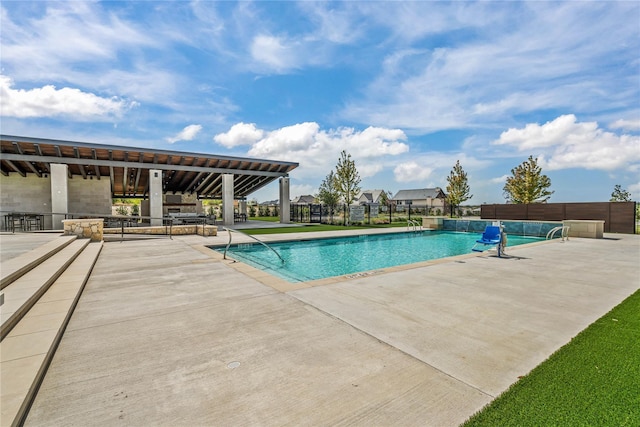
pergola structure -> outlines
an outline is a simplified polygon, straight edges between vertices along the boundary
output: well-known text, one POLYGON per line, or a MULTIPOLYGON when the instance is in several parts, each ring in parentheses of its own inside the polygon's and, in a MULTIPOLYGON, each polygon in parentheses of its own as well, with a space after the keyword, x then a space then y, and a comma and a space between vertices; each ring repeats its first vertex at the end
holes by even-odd
POLYGON ((67 164, 69 178, 79 177, 111 180, 112 197, 147 197, 149 192, 149 174, 143 172, 150 169, 162 170, 163 174, 163 192, 168 193, 195 193, 202 198, 222 198, 222 174, 234 174, 234 198, 239 199, 244 198, 278 178, 284 176, 297 167, 297 163, 206 154, 118 146, 4 135, 0 135, 1 141, 1 173, 6 176, 14 171, 24 177, 28 174, 34 174, 39 177, 50 173, 50 163, 67 164))
MULTIPOLYGON (((279 178, 286 178, 291 171, 297 167, 298 163, 207 154, 141 148, 6 135, 1 135, 0 171, 5 176, 16 173, 23 177, 31 176, 46 177, 52 174, 52 165, 66 165, 66 179, 86 179, 109 180, 112 196, 123 198, 130 197, 151 198, 152 176, 161 178, 161 191, 165 194, 196 194, 198 198, 244 199, 250 194, 279 178)), ((285 190, 280 189, 281 196, 285 195, 288 203, 288 177, 285 190)))

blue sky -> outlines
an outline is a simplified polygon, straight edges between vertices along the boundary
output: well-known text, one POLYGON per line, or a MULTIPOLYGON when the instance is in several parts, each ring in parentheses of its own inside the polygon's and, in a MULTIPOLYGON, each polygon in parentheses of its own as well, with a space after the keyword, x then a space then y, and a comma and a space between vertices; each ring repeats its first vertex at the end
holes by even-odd
MULTIPOLYGON (((446 177, 458 159, 467 173, 473 197, 468 203, 504 203, 503 184, 512 169, 533 154, 552 181, 550 202, 607 201, 618 183, 640 201, 640 2, 460 2, 335 2, 95 1, 4 1, 1 5, 0 85, 2 134, 295 161, 301 164, 291 175, 291 196, 315 194, 324 177, 335 167, 342 149, 351 154, 361 175, 363 189, 399 190, 439 186, 446 188, 446 177)), ((253 194, 260 201, 278 198, 277 183, 253 194)))

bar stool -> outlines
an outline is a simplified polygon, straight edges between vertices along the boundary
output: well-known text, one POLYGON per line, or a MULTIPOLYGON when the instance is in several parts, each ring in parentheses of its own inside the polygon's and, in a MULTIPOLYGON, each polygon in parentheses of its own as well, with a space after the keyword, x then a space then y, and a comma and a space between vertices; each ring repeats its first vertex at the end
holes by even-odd
POLYGON ((25 225, 24 216, 23 214, 15 213, 11 213, 7 215, 8 219, 8 228, 12 231, 10 232, 15 232, 16 228, 17 228, 22 231, 24 231, 25 230, 24 225, 25 225))
POLYGON ((25 229, 29 231, 34 230, 39 230, 41 229, 40 222, 40 216, 38 215, 30 215, 28 214, 24 216, 24 225, 25 229))

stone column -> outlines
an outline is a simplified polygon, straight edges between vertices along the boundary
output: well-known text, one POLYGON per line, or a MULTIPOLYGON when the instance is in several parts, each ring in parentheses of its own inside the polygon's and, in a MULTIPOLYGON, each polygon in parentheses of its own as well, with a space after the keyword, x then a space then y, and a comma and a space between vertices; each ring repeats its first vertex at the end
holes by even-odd
MULTIPOLYGON (((50 165, 51 179, 51 211, 54 213, 61 213, 63 214, 68 212, 68 165, 51 163, 50 165)), ((57 230, 63 230, 63 225, 62 220, 66 219, 64 215, 52 215, 52 229, 57 230)))
POLYGON ((162 226, 163 208, 162 174, 162 170, 153 169, 149 169, 149 216, 152 218, 150 222, 150 226, 162 226))
POLYGON ((222 190, 223 212, 223 222, 225 225, 232 226, 234 225, 234 174, 222 174, 222 190))
POLYGON ((279 179, 279 203, 280 223, 287 224, 291 222, 290 219, 290 181, 289 177, 283 177, 279 179))

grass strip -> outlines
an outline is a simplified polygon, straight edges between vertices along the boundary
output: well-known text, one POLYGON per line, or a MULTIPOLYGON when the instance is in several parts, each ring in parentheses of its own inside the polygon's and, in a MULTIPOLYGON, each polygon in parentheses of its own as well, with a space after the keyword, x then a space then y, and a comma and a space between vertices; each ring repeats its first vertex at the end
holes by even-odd
POLYGON ((587 328, 466 422, 463 427, 483 426, 640 426, 640 290, 635 293, 587 328))

